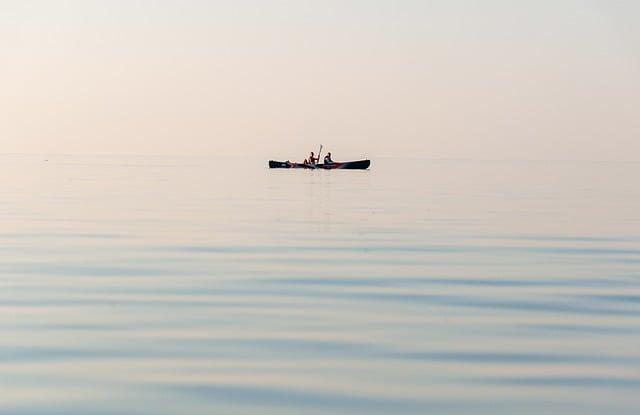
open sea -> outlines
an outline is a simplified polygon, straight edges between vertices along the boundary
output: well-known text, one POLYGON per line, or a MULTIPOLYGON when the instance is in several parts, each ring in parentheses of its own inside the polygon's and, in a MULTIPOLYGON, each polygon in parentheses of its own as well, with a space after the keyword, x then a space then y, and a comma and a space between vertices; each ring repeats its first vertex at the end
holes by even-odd
POLYGON ((374 159, 369 171, 268 170, 266 159, 190 157, 0 155, 0 415, 333 414, 481 414, 634 415, 640 412, 640 163, 374 159))

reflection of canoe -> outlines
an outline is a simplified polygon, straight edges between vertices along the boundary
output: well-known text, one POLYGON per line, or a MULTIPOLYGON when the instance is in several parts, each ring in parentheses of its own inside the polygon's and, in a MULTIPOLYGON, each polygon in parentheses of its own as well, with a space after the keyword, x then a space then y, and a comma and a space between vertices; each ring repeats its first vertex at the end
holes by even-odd
POLYGON ((369 168, 370 164, 370 160, 365 160, 342 162, 335 162, 331 164, 322 164, 312 165, 300 163, 284 162, 269 160, 269 168, 293 168, 316 169, 365 169, 369 168))

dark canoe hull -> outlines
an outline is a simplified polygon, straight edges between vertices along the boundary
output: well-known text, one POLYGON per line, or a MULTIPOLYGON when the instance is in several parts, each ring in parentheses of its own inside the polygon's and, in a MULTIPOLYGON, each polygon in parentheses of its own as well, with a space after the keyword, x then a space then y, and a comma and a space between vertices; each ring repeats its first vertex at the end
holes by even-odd
POLYGON ((284 162, 269 160, 269 168, 291 168, 314 169, 324 169, 328 170, 337 169, 354 169, 363 170, 369 168, 370 164, 370 160, 365 160, 342 162, 337 162, 330 164, 322 164, 312 165, 300 163, 284 162))

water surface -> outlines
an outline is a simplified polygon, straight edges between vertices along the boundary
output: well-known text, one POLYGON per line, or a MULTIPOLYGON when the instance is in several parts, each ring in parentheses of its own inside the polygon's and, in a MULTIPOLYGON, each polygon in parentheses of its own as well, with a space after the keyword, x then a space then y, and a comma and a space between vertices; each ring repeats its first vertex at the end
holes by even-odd
POLYGON ((188 157, 3 155, 0 160, 0 414, 8 414, 378 414, 636 414, 640 397, 640 164, 580 162, 494 162, 376 159, 369 171, 268 170, 265 160, 188 157))

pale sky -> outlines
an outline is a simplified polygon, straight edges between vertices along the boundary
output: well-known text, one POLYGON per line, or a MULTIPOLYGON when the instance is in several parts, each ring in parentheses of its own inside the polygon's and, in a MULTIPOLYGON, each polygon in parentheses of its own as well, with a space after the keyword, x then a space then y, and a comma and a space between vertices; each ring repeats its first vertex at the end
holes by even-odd
POLYGON ((387 156, 439 158, 640 160, 640 1, 583 0, 460 1, 376 0, 201 0, 60 0, 56 1, 0 0, 0 153, 181 154, 247 155, 268 158, 301 158, 322 143, 337 159, 387 156))

